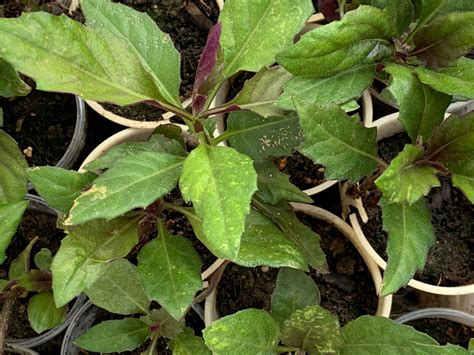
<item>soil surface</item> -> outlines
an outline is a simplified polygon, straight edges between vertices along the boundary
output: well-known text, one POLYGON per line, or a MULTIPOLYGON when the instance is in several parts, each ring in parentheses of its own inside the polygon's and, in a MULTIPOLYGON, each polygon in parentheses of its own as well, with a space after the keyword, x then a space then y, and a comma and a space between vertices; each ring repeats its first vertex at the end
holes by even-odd
MULTIPOLYGON (((432 222, 436 232, 436 243, 429 251, 426 265, 424 271, 415 275, 416 279, 436 285, 447 286, 454 286, 470 284, 474 283, 474 262, 472 258, 474 251, 474 207, 460 190, 452 186, 450 179, 440 175, 441 186, 432 189, 427 198, 428 204, 432 217, 432 222)), ((368 223, 362 226, 363 231, 373 247, 382 257, 386 258, 387 235, 382 229, 381 211, 377 204, 382 194, 372 184, 362 195, 363 201, 370 219, 368 223)), ((391 138, 381 141, 379 145, 379 153, 386 161, 390 161, 403 147, 409 140, 407 134, 400 134, 391 138)))
POLYGON ((67 149, 74 133, 76 121, 76 104, 74 95, 41 92, 33 89, 31 93, 24 97, 17 97, 8 99, 0 97, 0 105, 4 113, 4 125, 2 129, 12 136, 18 143, 21 150, 25 155, 30 166, 49 165, 55 165, 61 158, 67 149))
POLYGON ((315 163, 310 159, 297 152, 296 151, 293 155, 283 159, 278 159, 278 165, 281 171, 289 175, 291 183, 292 183, 302 190, 308 189, 319 185, 325 181, 324 174, 325 169, 324 166, 315 163))
POLYGON ((443 319, 438 319, 434 318, 432 319, 423 319, 409 322, 405 324, 412 326, 416 329, 427 334, 436 340, 442 345, 449 343, 452 344, 456 344, 467 348, 471 338, 474 338, 474 329, 458 323, 443 319))

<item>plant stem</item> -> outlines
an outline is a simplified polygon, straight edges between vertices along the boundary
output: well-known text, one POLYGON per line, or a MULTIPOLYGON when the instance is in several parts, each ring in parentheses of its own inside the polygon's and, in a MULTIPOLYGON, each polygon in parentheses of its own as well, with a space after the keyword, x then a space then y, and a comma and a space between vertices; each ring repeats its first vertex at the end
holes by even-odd
POLYGON ((214 146, 218 144, 223 141, 227 140, 231 135, 228 134, 227 135, 225 131, 223 134, 213 139, 212 140, 210 143, 213 147, 214 146))
POLYGON ((160 332, 158 331, 156 331, 153 335, 151 344, 149 346, 145 352, 143 353, 141 353, 145 355, 150 354, 154 354, 154 351, 156 348, 158 340, 160 337, 160 332))
POLYGON ((20 297, 24 291, 23 287, 18 286, 14 286, 7 294, 6 298, 3 304, 2 310, 0 316, 0 354, 3 354, 5 349, 5 343, 8 330, 9 320, 13 307, 16 302, 20 297))
POLYGON ((338 1, 339 7, 339 14, 341 19, 342 19, 345 13, 345 10, 346 0, 340 0, 338 1))

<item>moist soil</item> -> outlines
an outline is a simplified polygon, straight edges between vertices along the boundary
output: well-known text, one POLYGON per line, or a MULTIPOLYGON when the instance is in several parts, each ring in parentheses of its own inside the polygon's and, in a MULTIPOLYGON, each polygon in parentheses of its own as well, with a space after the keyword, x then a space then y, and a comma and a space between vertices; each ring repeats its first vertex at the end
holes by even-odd
POLYGON ((30 166, 55 165, 65 153, 71 141, 74 132, 76 121, 76 104, 74 95, 42 92, 32 89, 31 93, 24 97, 0 98, 0 105, 4 113, 4 125, 2 129, 13 137, 18 142, 20 150, 24 153, 30 166))
MULTIPOLYGON (((474 250, 474 207, 460 190, 452 186, 450 179, 440 175, 441 186, 432 189, 427 198, 428 205, 432 216, 432 221, 436 234, 436 244, 429 250, 425 270, 414 275, 417 280, 440 286, 455 286, 471 284, 474 282, 474 261, 472 257, 474 250)), ((364 205, 369 216, 369 222, 362 225, 364 233, 373 247, 382 257, 386 259, 387 234, 382 230, 382 223, 381 210, 377 204, 382 194, 376 189, 373 183, 368 188, 361 192, 364 205)), ((408 136, 404 133, 382 140, 379 144, 379 154, 386 161, 390 161, 397 153, 403 149, 404 144, 409 142, 408 136)))

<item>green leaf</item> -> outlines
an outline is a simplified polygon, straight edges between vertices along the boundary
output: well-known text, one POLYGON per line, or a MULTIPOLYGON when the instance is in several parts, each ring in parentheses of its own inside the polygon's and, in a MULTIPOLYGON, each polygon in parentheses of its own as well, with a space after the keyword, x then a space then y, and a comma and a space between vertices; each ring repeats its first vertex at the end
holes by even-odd
POLYGON ((0 58, 0 96, 6 97, 25 96, 30 92, 31 88, 24 82, 22 80, 18 74, 10 64, 4 60, 0 58))
POLYGON ((454 345, 439 346, 437 342, 426 334, 415 330, 410 326, 398 324, 385 317, 363 316, 352 321, 342 328, 342 333, 345 339, 344 345, 341 350, 341 355, 371 355, 382 354, 393 355, 400 354, 417 355, 424 354, 428 355, 455 354, 467 354, 466 350, 454 345))
POLYGON ((192 246, 192 242, 183 237, 175 236, 170 235, 160 222, 158 237, 149 242, 142 248, 138 257, 138 264, 137 271, 149 299, 156 301, 161 305, 176 319, 183 317, 192 302, 197 291, 202 288, 201 269, 202 264, 199 255, 192 246))
POLYGON ((3 292, 8 285, 9 283, 9 281, 4 279, 0 279, 0 292, 3 292))
POLYGON ((412 145, 407 144, 404 149, 397 157, 393 159, 390 165, 376 181, 377 187, 381 190, 389 202, 408 202, 408 204, 412 204, 419 200, 422 196, 427 195, 431 187, 440 186, 440 183, 436 176, 437 171, 434 167, 428 166, 422 166, 416 165, 416 162, 422 158, 423 154, 423 147, 412 145))
POLYGON ((281 330, 281 337, 282 341, 285 345, 297 347, 311 354, 336 354, 345 341, 340 332, 340 328, 337 317, 325 309, 317 305, 313 305, 296 311, 292 314, 290 318, 283 323, 281 330))
POLYGON ((11 63, 16 70, 34 79, 39 90, 65 92, 77 94, 85 99, 110 102, 120 105, 126 105, 147 100, 160 100, 162 97, 150 73, 143 66, 141 59, 127 43, 106 31, 87 27, 65 16, 55 16, 42 12, 25 13, 19 18, 0 18, 0 41, 2 45, 2 58, 11 63))
POLYGON ((159 324, 159 335, 168 339, 174 339, 178 334, 182 333, 185 327, 185 319, 183 318, 179 320, 174 319, 166 310, 165 308, 159 308, 151 311, 148 316, 142 317, 142 321, 144 318, 148 318, 147 320, 151 322, 150 325, 155 324, 159 324))
POLYGON ((26 169, 28 165, 24 156, 19 149, 17 143, 7 134, 2 130, 0 130, 0 205, 4 205, 8 203, 12 203, 22 201, 27 191, 27 176, 26 169))
POLYGON ((116 352, 132 351, 144 343, 151 333, 147 324, 138 319, 132 318, 104 321, 89 329, 74 342, 78 346, 88 351, 109 353, 116 352))
POLYGON ((23 288, 28 291, 37 292, 51 291, 52 286, 51 273, 42 271, 35 269, 33 269, 21 275, 17 279, 17 283, 23 288))
POLYGON ((183 166, 183 172, 180 179, 180 188, 185 201, 192 201, 197 215, 203 222, 203 232, 215 249, 219 250, 221 255, 229 259, 235 258, 239 252, 241 238, 245 225, 245 218, 250 210, 251 197, 257 189, 257 175, 253 166, 251 159, 231 148, 225 147, 213 147, 205 145, 201 145, 190 153, 183 166))
POLYGON ((30 271, 30 261, 32 248, 39 239, 39 237, 34 237, 28 244, 25 248, 11 263, 8 272, 8 278, 10 281, 17 280, 29 271, 30 271))
POLYGON ((252 208, 250 213, 247 217, 246 222, 246 227, 242 237, 240 250, 238 256, 231 260, 236 264, 248 267, 253 267, 263 265, 274 267, 281 267, 285 266, 304 270, 308 269, 306 260, 295 243, 287 238, 283 232, 274 224, 268 219, 252 208))
POLYGON ((336 105, 325 106, 311 105, 299 100, 295 100, 295 104, 304 134, 304 140, 298 150, 303 154, 309 157, 314 161, 322 164, 326 167, 325 174, 326 179, 348 179, 352 181, 356 181, 365 176, 371 175, 378 163, 376 140, 376 129, 363 127, 357 117, 348 117, 343 110, 336 105))
POLYGON ((291 206, 285 201, 281 201, 276 205, 272 205, 264 203, 255 197, 254 202, 260 211, 278 225, 287 237, 296 244, 310 266, 321 271, 327 270, 326 269, 325 255, 320 246, 319 241, 319 235, 311 230, 311 229, 299 221, 291 206))
POLYGON ((416 29, 425 24, 431 21, 435 16, 444 2, 447 0, 414 0, 413 3, 420 2, 420 11, 418 21, 416 29))
POLYGON ((400 110, 399 120, 403 123, 412 141, 415 142, 420 135, 425 143, 431 135, 433 127, 440 124, 443 120, 445 111, 451 102, 451 96, 441 93, 422 83, 410 68, 404 66, 391 63, 387 63, 384 70, 392 75, 392 81, 388 89, 396 99, 400 110))
POLYGON ((41 248, 41 250, 34 255, 34 262, 37 268, 42 271, 49 272, 52 264, 53 258, 51 250, 50 250, 46 248, 41 248))
POLYGON ((268 157, 290 155, 293 150, 301 141, 301 134, 297 118, 294 114, 281 117, 263 117, 251 112, 234 112, 229 115, 227 122, 227 129, 222 138, 228 139, 231 146, 240 152, 247 155, 256 160, 262 160, 268 157))
POLYGON ((278 273, 275 290, 273 292, 271 299, 271 312, 272 316, 278 324, 282 325, 285 320, 289 319, 292 314, 296 311, 310 306, 319 305, 320 301, 320 292, 316 284, 310 276, 301 271, 288 268, 281 268, 278 273))
POLYGON ((88 26, 107 31, 128 44, 134 51, 141 62, 143 67, 151 76, 161 95, 160 101, 165 101, 177 107, 182 107, 179 98, 180 76, 180 57, 172 42, 170 36, 161 31, 156 24, 145 12, 139 12, 126 5, 112 3, 108 0, 87 0, 81 2, 81 9, 84 14, 88 26))
POLYGON ((41 333, 47 330, 51 329, 60 324, 66 319, 67 313, 67 306, 57 308, 54 302, 53 292, 44 292, 35 295, 31 298, 28 304, 28 319, 33 330, 38 333, 41 333))
POLYGON ((361 93, 372 83, 375 75, 374 65, 368 65, 345 70, 326 78, 316 79, 309 79, 298 77, 291 78, 284 87, 284 93, 277 100, 276 105, 283 109, 290 110, 294 109, 293 97, 306 101, 309 103, 315 103, 325 105, 330 103, 343 104, 353 99, 360 97, 361 93))
POLYGON ((74 202, 69 215, 64 224, 70 225, 79 224, 99 218, 112 219, 136 208, 144 208, 173 189, 176 185, 182 169, 183 158, 160 152, 141 152, 132 156, 128 156, 116 162, 114 166, 97 178, 89 189, 81 194, 74 202))
POLYGON ((178 335, 172 340, 171 345, 172 350, 174 355, 211 355, 210 351, 205 344, 202 338, 194 335, 194 333, 191 328, 186 328, 185 331, 178 335))
POLYGON ((241 70, 257 72, 264 66, 272 64, 275 59, 275 55, 291 45, 294 37, 304 25, 306 20, 313 12, 312 1, 304 0, 289 1, 285 0, 262 0, 257 2, 244 0, 229 0, 225 5, 219 16, 219 20, 222 24, 222 30, 220 42, 224 63, 223 75, 227 78, 241 70))
POLYGON ((146 295, 142 284, 137 275, 136 267, 128 261, 124 259, 117 259, 107 264, 102 274, 89 288, 85 290, 85 294, 89 297, 90 301, 96 305, 113 313, 127 315, 139 313, 148 313, 149 301, 146 295))
POLYGON ((313 203, 312 199, 289 181, 289 176, 283 173, 272 163, 267 161, 268 162, 259 162, 254 164, 256 170, 258 174, 257 181, 258 190, 257 193, 262 200, 267 203, 274 204, 283 199, 294 202, 313 203))
POLYGON ((438 71, 431 70, 422 66, 417 67, 415 71, 422 82, 430 86, 437 91, 452 95, 461 96, 467 98, 474 98, 474 60, 464 58, 460 58, 456 66, 444 68, 442 68, 438 71))
POLYGON ((413 276, 417 270, 422 270, 424 266, 429 248, 435 243, 435 234, 434 229, 431 223, 431 216, 424 197, 411 204, 406 202, 396 203, 391 203, 383 196, 379 203, 382 210, 383 224, 383 228, 388 234, 388 243, 387 247, 388 261, 384 276, 382 287, 382 294, 387 295, 395 292, 401 287, 405 286, 413 276))
POLYGON ((28 177, 35 189, 41 197, 45 199, 50 206, 62 212, 68 212, 73 203, 74 199, 78 197, 83 189, 91 183, 98 175, 91 173, 79 173, 72 170, 68 170, 56 167, 46 166, 42 167, 36 167, 28 169, 28 177))
POLYGON ((28 205, 28 201, 22 201, 18 202, 0 206, 0 221, 2 221, 0 224, 0 263, 4 262, 6 258, 6 251, 12 239, 16 232, 17 228, 21 221, 23 215, 28 205))
POLYGON ((258 114, 264 117, 275 116, 283 116, 285 112, 274 105, 276 101, 283 91, 283 87, 292 76, 292 75, 283 68, 279 66, 261 69, 256 75, 246 82, 241 90, 234 99, 224 105, 229 107, 234 105, 238 106, 240 110, 249 110, 258 114))
POLYGON ((454 66, 459 58, 469 52, 474 42, 474 12, 469 12, 461 13, 455 12, 442 17, 438 17, 429 24, 420 28, 413 39, 417 52, 416 57, 426 65, 436 68, 454 66))
POLYGON ((396 29, 396 37, 400 36, 405 32, 412 22, 414 18, 414 8, 411 0, 388 0, 385 10, 390 16, 396 29))
POLYGON ((71 229, 68 236, 64 238, 52 264, 53 287, 56 305, 61 306, 67 303, 94 283, 105 271, 108 261, 127 255, 138 241, 138 223, 139 217, 133 218, 119 218, 106 222, 101 220, 88 223, 71 229))
POLYGON ((474 204, 474 159, 471 158, 470 160, 464 162, 458 163, 448 163, 447 166, 449 170, 453 173, 452 180, 453 185, 461 189, 469 200, 474 204))
POLYGON ((273 348, 278 344, 279 330, 278 326, 269 314, 263 310, 251 309, 247 309, 215 321, 203 331, 203 339, 214 355, 236 354, 271 355, 280 353, 273 348))
POLYGON ((361 6, 355 10, 348 12, 341 21, 335 21, 327 25, 318 28, 304 35, 296 45, 277 56, 277 62, 293 74, 301 77, 318 79, 331 76, 340 72, 359 67, 367 67, 367 65, 376 63, 390 56, 393 50, 390 41, 395 35, 391 16, 386 12, 375 7, 367 6, 361 6))

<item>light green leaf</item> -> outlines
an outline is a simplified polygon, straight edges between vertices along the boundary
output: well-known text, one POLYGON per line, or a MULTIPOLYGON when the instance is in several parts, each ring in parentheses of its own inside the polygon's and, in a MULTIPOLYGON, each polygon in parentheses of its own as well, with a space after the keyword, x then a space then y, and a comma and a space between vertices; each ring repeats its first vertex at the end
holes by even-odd
POLYGON ((191 328, 186 328, 185 331, 178 335, 172 340, 171 345, 172 350, 174 355, 211 355, 210 351, 205 344, 202 338, 194 335, 194 333, 191 328))
POLYGON ((313 203, 312 199, 289 181, 289 176, 283 173, 272 163, 267 161, 268 162, 259 162, 254 164, 256 170, 258 174, 257 183, 258 189, 257 194, 266 203, 274 204, 283 199, 294 202, 313 203))
POLYGON ((415 142, 420 135, 425 143, 431 135, 433 127, 440 124, 443 120, 445 111, 451 102, 451 96, 441 93, 422 83, 410 68, 400 65, 392 63, 386 63, 385 71, 392 75, 392 81, 388 89, 396 99, 400 110, 399 120, 403 123, 412 141, 415 142))
POLYGON ((308 0, 297 0, 293 1, 281 0, 264 0, 258 1, 236 0, 228 0, 219 16, 219 20, 222 24, 222 30, 220 43, 224 61, 223 75, 227 78, 241 70, 257 72, 264 66, 272 64, 275 59, 275 55, 292 44, 294 36, 301 30, 307 19, 313 12, 312 2, 308 0))
POLYGON ((212 351, 216 355, 236 355, 240 354, 269 355, 278 354, 279 352, 273 348, 277 345, 280 332, 278 326, 269 314, 263 310, 251 309, 247 309, 215 321, 203 331, 203 337, 206 344, 212 351))
POLYGON ((299 77, 292 77, 284 87, 284 93, 277 100, 276 105, 281 108, 288 110, 294 110, 293 97, 303 100, 309 103, 315 103, 325 105, 330 103, 343 104, 353 99, 360 97, 361 93, 372 83, 375 75, 375 70, 373 65, 368 65, 354 68, 339 72, 329 77, 320 79, 307 79, 299 77))
POLYGON ((127 315, 139 313, 148 313, 149 305, 150 302, 146 295, 142 284, 138 277, 135 266, 125 259, 117 259, 107 264, 103 271, 103 273, 89 288, 85 290, 85 294, 89 297, 90 301, 96 305, 113 313, 127 315))
POLYGON ((155 22, 144 12, 139 12, 126 5, 112 3, 108 0, 86 0, 81 2, 81 9, 84 14, 88 26, 108 31, 112 34, 128 44, 134 50, 141 62, 143 67, 151 76, 162 97, 160 101, 165 101, 177 107, 182 107, 179 98, 180 76, 180 57, 170 37, 159 29, 155 22))
POLYGON ((88 351, 109 353, 116 352, 132 351, 140 346, 148 337, 151 333, 147 324, 138 319, 132 318, 104 321, 89 329, 74 342, 78 346, 88 351))
POLYGON ((325 309, 317 305, 313 305, 296 311, 283 324, 281 330, 281 337, 282 341, 285 345, 297 347, 311 354, 336 354, 345 341, 340 332, 340 328, 337 317, 325 309))
POLYGON ((401 287, 405 286, 413 276, 417 270, 422 270, 425 264, 427 254, 429 249, 435 243, 435 234, 434 229, 431 223, 431 216, 424 197, 411 204, 406 202, 396 203, 391 203, 383 196, 379 203, 382 210, 383 224, 383 228, 388 234, 388 243, 387 247, 388 261, 384 276, 382 287, 382 294, 387 295, 395 292, 401 287))
POLYGON ((387 12, 372 6, 361 6, 355 10, 348 12, 341 21, 335 21, 327 25, 318 28, 304 35, 296 45, 277 56, 277 62, 293 74, 301 77, 314 79, 328 77, 346 70, 376 63, 390 56, 393 50, 390 41, 395 35, 391 17, 387 12))
POLYGON ((0 263, 4 262, 6 258, 6 254, 5 253, 12 239, 16 232, 17 228, 21 221, 21 219, 28 205, 28 201, 21 201, 19 202, 13 203, 5 205, 0 205, 0 221, 2 221, 0 224, 0 263))
POLYGON ((320 301, 320 292, 316 284, 310 276, 301 271, 288 268, 281 268, 278 273, 275 290, 273 292, 271 299, 271 312, 272 316, 281 326, 285 320, 289 319, 294 312, 309 306, 319 305, 320 301))
POLYGON ((64 224, 68 225, 79 224, 99 218, 112 219, 136 208, 144 208, 173 189, 176 185, 182 169, 183 158, 160 152, 141 152, 132 156, 128 156, 116 162, 114 166, 97 178, 89 189, 81 194, 74 202, 69 215, 64 224))
POLYGON ((77 94, 85 99, 110 102, 120 105, 125 105, 148 100, 158 100, 162 98, 152 76, 144 67, 138 55, 127 43, 106 31, 87 27, 65 16, 54 16, 44 12, 25 13, 19 18, 0 18, 0 43, 2 43, 2 57, 13 65, 16 70, 34 79, 39 90, 65 92, 77 94))
POLYGON ((214 249, 219 250, 221 255, 229 259, 235 258, 240 248, 240 241, 245 225, 245 217, 249 213, 251 197, 257 189, 257 175, 253 166, 251 159, 231 148, 225 147, 213 147, 205 145, 201 145, 190 153, 183 166, 183 172, 180 179, 180 189, 185 200, 192 202, 197 215, 203 222, 203 232, 214 249))
POLYGON ((4 205, 8 203, 19 202, 23 199, 27 191, 27 176, 26 169, 28 166, 25 158, 19 149, 17 143, 7 134, 2 130, 0 130, 0 205, 4 205))
POLYGON ((453 173, 452 180, 453 185, 461 189, 469 200, 474 204, 474 160, 472 158, 464 162, 458 163, 448 163, 447 166, 449 170, 453 173))
POLYGON ((325 106, 311 105, 299 100, 295 100, 295 104, 304 134, 304 140, 298 150, 303 154, 309 157, 314 161, 322 164, 326 167, 325 174, 326 179, 348 179, 355 182, 365 176, 371 175, 378 163, 376 142, 376 128, 366 128, 361 125, 358 118, 347 116, 343 110, 336 105, 325 106))
POLYGON ((440 183, 436 176, 437 171, 434 167, 428 166, 419 166, 414 164, 423 157, 423 147, 407 144, 404 149, 397 157, 393 159, 390 165, 376 181, 376 185, 383 193, 388 202, 405 202, 412 204, 419 200, 422 196, 427 195, 431 187, 440 186, 440 183))
POLYGON ((31 89, 25 82, 24 83, 18 74, 10 64, 4 60, 0 58, 0 96, 6 97, 23 96, 27 95, 31 89))
POLYGON ((281 267, 285 266, 300 269, 307 270, 308 268, 306 260, 295 243, 287 238, 283 232, 274 224, 268 219, 252 208, 250 213, 247 217, 245 230, 242 236, 240 251, 236 258, 231 260, 236 264, 248 267, 253 267, 263 265, 274 267, 281 267))
POLYGON ((40 167, 30 168, 28 171, 28 177, 35 189, 41 197, 45 199, 50 206, 62 212, 68 212, 73 203, 74 199, 78 197, 83 189, 91 183, 98 175, 91 173, 79 173, 75 171, 49 166, 40 167))
POLYGON ((427 25, 420 28, 413 39, 417 52, 416 57, 426 65, 436 68, 445 67, 456 65, 457 60, 462 56, 469 52, 474 42, 474 11, 461 13, 456 12, 437 18, 427 25))
POLYGON ((393 355, 403 354, 412 355, 432 355, 467 354, 466 350, 458 346, 453 345, 439 346, 437 342, 426 334, 415 330, 410 326, 398 324, 385 317, 363 316, 352 321, 342 328, 342 333, 345 338, 344 344, 341 350, 341 355, 376 355, 380 354, 393 355))
POLYGON ((61 306, 67 303, 94 283, 105 271, 108 261, 127 255, 138 241, 138 223, 139 217, 133 218, 119 218, 106 222, 101 220, 88 223, 71 229, 67 237, 63 239, 60 247, 54 258, 52 266, 53 287, 56 305, 61 306))
POLYGON ((173 318, 178 319, 182 318, 191 304, 197 291, 202 288, 201 269, 202 264, 199 255, 192 246, 192 242, 183 237, 175 236, 170 235, 165 228, 160 222, 158 237, 149 242, 142 248, 138 257, 138 264, 137 271, 149 299, 156 301, 166 309, 173 318))
POLYGON ((277 66, 269 69, 265 67, 259 71, 256 75, 249 80, 245 82, 243 88, 233 100, 225 104, 225 106, 231 106, 236 105, 242 110, 249 110, 258 114, 264 117, 275 116, 283 116, 285 112, 274 105, 276 101, 283 91, 283 87, 292 76, 284 68, 277 66))
POLYGON ((34 237, 28 244, 25 248, 11 263, 8 272, 8 278, 10 281, 17 280, 30 271, 30 265, 31 253, 32 249, 35 244, 39 239, 39 237, 34 237))
POLYGON ((51 329, 60 324, 66 319, 67 313, 67 306, 57 308, 54 302, 53 292, 44 292, 35 295, 31 298, 28 304, 28 319, 33 330, 38 333, 41 333, 47 330, 51 329))
POLYGON ((50 250, 46 248, 41 248, 41 250, 34 255, 34 262, 37 268, 42 271, 49 272, 52 264, 53 258, 51 250, 50 250))
POLYGON ((453 95, 460 96, 467 98, 474 98, 474 60, 464 58, 460 58, 456 66, 444 68, 442 68, 438 71, 431 70, 422 66, 418 66, 415 71, 418 76, 423 83, 428 85, 440 92, 453 95))
POLYGON ((240 152, 247 155, 256 160, 262 160, 268 157, 290 155, 293 150, 301 141, 301 133, 296 115, 292 114, 282 117, 263 117, 251 112, 234 112, 229 115, 227 122, 227 129, 222 138, 228 139, 231 146, 240 152))

